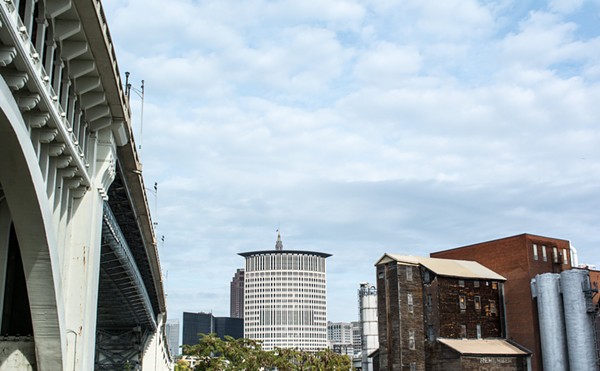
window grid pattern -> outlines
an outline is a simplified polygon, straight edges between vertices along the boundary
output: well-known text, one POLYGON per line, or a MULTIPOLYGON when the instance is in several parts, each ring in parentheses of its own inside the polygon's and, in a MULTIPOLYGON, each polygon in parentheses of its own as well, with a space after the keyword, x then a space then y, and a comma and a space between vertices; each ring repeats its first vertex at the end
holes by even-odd
POLYGON ((244 323, 245 337, 262 341, 264 349, 271 350, 276 347, 289 348, 297 348, 310 351, 316 351, 327 347, 326 290, 326 266, 324 257, 314 255, 293 253, 273 253, 247 256, 246 261, 244 323))

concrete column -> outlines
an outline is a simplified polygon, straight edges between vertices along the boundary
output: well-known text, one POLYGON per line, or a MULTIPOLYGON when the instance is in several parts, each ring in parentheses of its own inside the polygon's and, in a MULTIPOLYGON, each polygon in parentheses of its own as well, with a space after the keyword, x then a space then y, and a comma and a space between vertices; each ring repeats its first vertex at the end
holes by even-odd
POLYGON ((2 311, 4 306, 5 278, 6 280, 7 260, 10 233, 10 227, 12 222, 9 209, 3 193, 0 187, 0 328, 2 325, 2 311))
POLYGON ((103 198, 98 189, 109 186, 114 177, 106 177, 104 173, 114 174, 114 161, 116 148, 113 143, 111 131, 108 129, 98 133, 99 140, 90 145, 98 146, 96 162, 97 171, 93 174, 93 181, 92 190, 86 192, 82 198, 74 201, 73 213, 69 225, 71 232, 71 239, 64 244, 66 249, 64 267, 64 281, 65 291, 70 293, 66 303, 67 353, 68 370, 92 370, 94 366, 98 291, 100 271, 102 224, 103 216, 103 198), (101 182, 108 179, 108 185, 101 182))

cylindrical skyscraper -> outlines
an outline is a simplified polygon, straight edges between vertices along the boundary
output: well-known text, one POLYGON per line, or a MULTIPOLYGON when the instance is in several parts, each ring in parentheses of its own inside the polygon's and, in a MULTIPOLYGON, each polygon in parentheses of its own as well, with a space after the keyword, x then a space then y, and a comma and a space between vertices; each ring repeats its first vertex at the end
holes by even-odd
POLYGON ((303 350, 314 351, 327 348, 327 321, 326 317, 327 303, 326 280, 326 259, 330 254, 308 251, 284 250, 280 235, 278 237, 275 250, 255 251, 238 254, 246 258, 244 300, 244 337, 262 341, 264 349, 271 350, 276 347, 285 348, 297 348, 303 350))

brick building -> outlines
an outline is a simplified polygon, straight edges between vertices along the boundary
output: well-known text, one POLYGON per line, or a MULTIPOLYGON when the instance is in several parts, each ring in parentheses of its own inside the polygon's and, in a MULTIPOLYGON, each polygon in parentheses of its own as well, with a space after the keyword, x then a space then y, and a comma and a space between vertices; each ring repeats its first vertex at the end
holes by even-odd
POLYGON ((483 363, 488 367, 502 366, 502 370, 526 370, 528 353, 520 348, 504 340, 503 285, 505 278, 476 262, 385 254, 376 264, 378 301, 379 370, 447 370, 450 363, 457 370, 474 370, 483 363))
POLYGON ((475 261, 504 276, 507 280, 504 286, 504 299, 506 311, 506 337, 525 347, 532 352, 532 370, 542 370, 541 348, 539 335, 538 312, 536 303, 532 298, 530 282, 536 275, 544 273, 559 273, 565 270, 571 269, 570 241, 527 234, 522 234, 504 238, 433 253, 429 255, 434 258, 455 259, 462 259, 475 261))

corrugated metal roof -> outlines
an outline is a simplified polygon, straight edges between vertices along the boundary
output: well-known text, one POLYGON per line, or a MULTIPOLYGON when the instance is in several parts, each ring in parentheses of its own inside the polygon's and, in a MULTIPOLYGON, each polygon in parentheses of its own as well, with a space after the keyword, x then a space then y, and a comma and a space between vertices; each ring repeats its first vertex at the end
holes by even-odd
POLYGON ((493 355, 508 355, 512 356, 519 355, 528 355, 529 353, 509 343, 508 341, 500 339, 454 339, 438 338, 437 341, 444 344, 462 354, 493 355))
POLYGON ((439 275, 453 277, 489 279, 503 281, 507 280, 504 277, 475 261, 433 258, 393 254, 386 253, 375 265, 387 263, 391 261, 407 264, 422 265, 428 269, 439 275))

